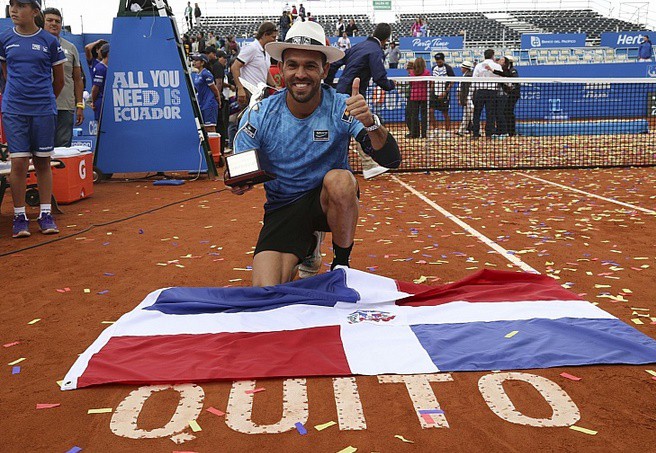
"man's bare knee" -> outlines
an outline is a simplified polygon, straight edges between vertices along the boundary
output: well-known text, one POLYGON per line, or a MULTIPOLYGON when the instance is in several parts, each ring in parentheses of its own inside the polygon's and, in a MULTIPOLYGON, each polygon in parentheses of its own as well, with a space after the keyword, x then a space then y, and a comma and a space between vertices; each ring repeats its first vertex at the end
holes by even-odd
POLYGON ((345 202, 355 200, 357 195, 357 183, 352 173, 347 170, 330 170, 325 176, 323 182, 323 189, 331 201, 345 202))

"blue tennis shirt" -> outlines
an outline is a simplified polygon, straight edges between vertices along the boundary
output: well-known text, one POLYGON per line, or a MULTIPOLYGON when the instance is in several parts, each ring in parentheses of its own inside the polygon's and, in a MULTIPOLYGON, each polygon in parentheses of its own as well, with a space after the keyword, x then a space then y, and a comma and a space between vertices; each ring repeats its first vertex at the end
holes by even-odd
POLYGON ((235 154, 257 148, 261 168, 275 175, 277 179, 264 183, 267 200, 264 207, 266 211, 277 209, 293 202, 312 190, 320 186, 326 173, 333 169, 350 169, 348 163, 348 149, 351 137, 356 137, 365 127, 353 117, 346 114, 346 99, 350 96, 343 94, 338 94, 333 88, 322 84, 321 92, 322 98, 321 103, 309 117, 302 119, 296 118, 290 111, 286 103, 286 89, 262 101, 257 110, 247 110, 241 120, 239 130, 234 142, 235 154))
POLYGON ((57 115, 56 101, 52 83, 52 67, 65 62, 66 57, 56 37, 41 29, 33 35, 20 35, 13 27, 0 33, 0 61, 7 62, 7 81, 2 100, 2 112, 13 114, 31 116, 57 115))
POLYGON ((192 77, 198 96, 198 102, 201 110, 209 110, 207 109, 217 108, 218 104, 210 87, 211 85, 215 83, 214 77, 210 71, 204 68, 200 73, 192 73, 192 77))

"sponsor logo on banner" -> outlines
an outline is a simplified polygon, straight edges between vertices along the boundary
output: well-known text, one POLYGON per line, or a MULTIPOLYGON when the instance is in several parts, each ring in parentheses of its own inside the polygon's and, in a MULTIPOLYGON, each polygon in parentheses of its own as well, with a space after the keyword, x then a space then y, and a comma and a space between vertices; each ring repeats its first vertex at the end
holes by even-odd
POLYGON ((636 32, 629 31, 625 32, 606 32, 601 34, 601 41, 600 45, 603 47, 621 48, 632 47, 637 47, 640 45, 642 36, 643 36, 644 32, 636 32))
POLYGON ((456 49, 462 49, 464 46, 464 41, 462 36, 438 36, 436 37, 404 37, 399 39, 399 48, 402 50, 407 50, 429 52, 433 50, 456 49))
POLYGON ((557 48, 580 47, 585 47, 586 34, 582 33, 570 34, 523 34, 521 38, 521 46, 523 49, 532 48, 557 48))
POLYGON ((651 64, 653 65, 647 65, 646 76, 652 78, 656 78, 656 65, 651 64))

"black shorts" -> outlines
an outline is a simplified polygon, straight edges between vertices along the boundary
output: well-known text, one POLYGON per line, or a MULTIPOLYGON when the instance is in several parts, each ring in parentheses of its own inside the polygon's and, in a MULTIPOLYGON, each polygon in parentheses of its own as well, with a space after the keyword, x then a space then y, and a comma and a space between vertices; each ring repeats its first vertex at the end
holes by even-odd
POLYGON ((260 232, 255 251, 255 255, 262 251, 273 251, 294 254, 301 261, 312 252, 315 246, 315 240, 314 231, 322 231, 329 232, 330 230, 326 216, 322 209, 320 199, 322 185, 288 205, 265 213, 264 218, 264 224, 260 232))
POLYGON ((430 108, 438 110, 442 112, 448 112, 449 108, 450 98, 449 94, 440 99, 433 91, 430 96, 430 108))

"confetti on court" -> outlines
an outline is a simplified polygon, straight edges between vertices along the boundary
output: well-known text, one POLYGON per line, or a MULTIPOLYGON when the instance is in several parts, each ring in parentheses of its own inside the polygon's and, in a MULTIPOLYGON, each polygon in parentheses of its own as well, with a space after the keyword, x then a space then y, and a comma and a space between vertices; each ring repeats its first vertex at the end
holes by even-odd
POLYGON ((299 422, 295 423, 295 425, 297 430, 300 435, 307 435, 307 431, 303 424, 299 422))
POLYGON ((48 409, 55 408, 60 406, 60 403, 37 403, 36 405, 36 409, 48 409))
POLYGON ((400 435, 395 435, 394 437, 400 440, 405 443, 410 443, 414 444, 416 442, 407 439, 400 435))
POLYGON ((335 421, 330 421, 322 424, 316 425, 314 427, 317 431, 321 431, 333 426, 337 424, 335 421))
POLYGON ((246 390, 245 393, 248 394, 253 394, 265 391, 266 390, 264 387, 260 387, 252 390, 246 390))
POLYGON ((576 431, 590 435, 596 435, 597 433, 597 431, 592 430, 585 428, 573 425, 569 427, 569 428, 575 431, 576 431))
POLYGON ((41 318, 37 318, 35 319, 34 319, 27 323, 29 325, 33 325, 39 322, 40 320, 41 322, 41 318))
POLYGON ((83 450, 81 449, 83 448, 77 447, 79 446, 74 446, 65 453, 78 453, 83 450))
POLYGON ((9 363, 8 362, 8 366, 13 366, 26 360, 26 358, 22 357, 24 358, 20 358, 9 363))
POLYGON ((352 446, 349 446, 337 452, 338 453, 355 453, 357 450, 358 449, 352 446))
POLYGON ((98 414, 111 413, 113 412, 113 408, 97 408, 93 409, 89 409, 87 412, 87 414, 98 414))
POLYGON ((202 429, 196 420, 193 420, 189 421, 189 426, 193 432, 197 432, 202 431, 202 429))
POLYGON ((213 407, 209 407, 211 408, 205 409, 209 412, 215 415, 220 416, 224 416, 225 414, 225 412, 219 410, 213 407))
POLYGON ((561 373, 560 372, 560 376, 567 379, 574 381, 580 381, 581 379, 581 378, 565 372, 561 373))
POLYGON ((3 344, 3 346, 4 348, 8 348, 20 344, 20 342, 18 341, 14 341, 14 342, 3 344))

